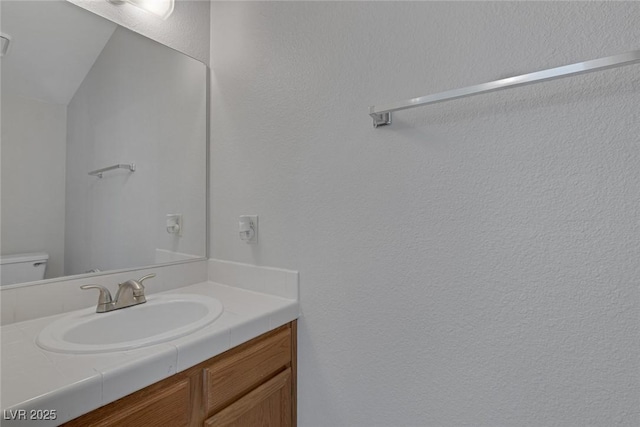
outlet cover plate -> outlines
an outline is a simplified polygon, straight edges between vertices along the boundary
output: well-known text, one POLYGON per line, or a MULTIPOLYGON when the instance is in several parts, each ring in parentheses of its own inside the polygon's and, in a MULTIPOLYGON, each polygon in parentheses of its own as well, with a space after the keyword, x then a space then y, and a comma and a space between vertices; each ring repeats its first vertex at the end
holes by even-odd
POLYGON ((251 238, 244 240, 246 243, 253 244, 258 244, 258 215, 243 215, 239 217, 239 226, 241 230, 247 228, 252 228, 254 232, 251 238))

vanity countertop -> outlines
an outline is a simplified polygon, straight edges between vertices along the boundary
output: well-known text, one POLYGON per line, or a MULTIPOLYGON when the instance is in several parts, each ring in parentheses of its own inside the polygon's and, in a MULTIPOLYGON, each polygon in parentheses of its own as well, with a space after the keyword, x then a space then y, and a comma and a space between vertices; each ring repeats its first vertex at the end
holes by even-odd
POLYGON ((8 325, 1 327, 1 389, 0 400, 3 411, 1 421, 3 426, 17 425, 56 426, 184 370, 249 340, 298 318, 299 312, 298 301, 211 282, 202 282, 160 294, 194 294, 210 296, 218 299, 225 309, 222 315, 211 324, 189 335, 159 344, 134 350, 97 354, 63 354, 46 351, 36 345, 35 338, 44 327, 65 314, 56 315, 8 325))

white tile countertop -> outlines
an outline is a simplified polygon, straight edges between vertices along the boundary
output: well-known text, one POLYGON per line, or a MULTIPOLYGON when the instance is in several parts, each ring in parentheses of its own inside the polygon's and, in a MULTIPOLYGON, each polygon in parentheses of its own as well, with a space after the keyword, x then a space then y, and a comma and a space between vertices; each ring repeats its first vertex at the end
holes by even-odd
POLYGON ((56 426, 184 370, 299 317, 299 301, 211 282, 204 282, 165 292, 160 294, 193 294, 210 296, 218 299, 224 307, 222 315, 211 324, 191 334, 167 342, 134 350, 99 354, 63 354, 46 351, 37 346, 35 340, 39 332, 48 324, 67 313, 11 324, 0 328, 1 344, 1 388, 0 401, 2 408, 1 426, 56 426), (19 416, 27 420, 15 420, 19 416))

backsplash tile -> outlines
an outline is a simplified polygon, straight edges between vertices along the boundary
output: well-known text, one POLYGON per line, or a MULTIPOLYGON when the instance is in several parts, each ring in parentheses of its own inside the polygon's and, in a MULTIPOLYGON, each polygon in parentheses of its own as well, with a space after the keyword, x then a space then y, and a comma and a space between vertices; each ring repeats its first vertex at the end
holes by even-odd
POLYGON ((239 268, 237 266, 233 269, 237 280, 237 286, 247 290, 264 293, 265 291, 265 272, 269 270, 263 268, 251 265, 245 265, 239 268))
POLYGON ((0 292, 0 325, 7 325, 15 322, 15 309, 16 305, 15 300, 15 293, 8 293, 0 292))
POLYGON ((106 287, 115 295, 117 284, 132 278, 137 278, 150 273, 158 275, 153 279, 145 282, 146 293, 150 294, 207 281, 207 261, 203 260, 181 264, 158 266, 137 270, 76 279, 67 280, 0 289, 1 314, 0 325, 5 325, 93 306, 97 303, 97 292, 80 290, 79 286, 87 284, 98 284, 106 287))
POLYGON ((290 299, 298 299, 298 290, 299 274, 297 271, 268 267, 257 266, 249 264, 213 259, 209 259, 208 264, 209 280, 214 282, 258 292, 262 292, 279 297, 290 299))
POLYGON ((5 291, 2 292, 15 292, 15 321, 18 322, 29 320, 39 317, 49 316, 63 312, 63 304, 64 292, 58 292, 60 286, 28 286, 5 291))

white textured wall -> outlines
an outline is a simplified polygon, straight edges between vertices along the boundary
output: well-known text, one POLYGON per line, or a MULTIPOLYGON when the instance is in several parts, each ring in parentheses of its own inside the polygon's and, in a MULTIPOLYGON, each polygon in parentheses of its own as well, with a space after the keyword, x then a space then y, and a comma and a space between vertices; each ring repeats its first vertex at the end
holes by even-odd
POLYGON ((210 4, 209 0, 176 0, 173 12, 165 21, 130 4, 115 5, 105 0, 66 0, 130 29, 191 56, 205 63, 209 62, 209 43, 210 23, 209 18, 210 4))
POLYGON ((640 251, 640 65, 398 113, 391 128, 372 129, 368 106, 640 48, 640 2, 394 3, 212 3, 212 8, 212 110, 211 237, 213 258, 300 270, 302 317, 299 326, 299 421, 301 426, 583 426, 640 425, 639 319, 640 251), (254 248, 237 239, 237 217, 242 214, 260 214, 260 244, 254 248))
POLYGON ((79 274, 95 268, 107 270, 154 264, 156 260, 156 248, 198 256, 205 256, 206 160, 206 67, 201 63, 122 28, 117 28, 68 106, 67 165, 75 165, 67 169, 66 182, 65 274, 79 274), (122 170, 105 173, 102 179, 87 175, 89 171, 121 163, 136 163, 136 171, 132 173, 122 170), (181 237, 166 232, 166 214, 183 213, 184 229, 181 237))
POLYGON ((1 177, 2 188, 1 255, 31 252, 48 252, 49 258, 46 273, 47 278, 63 275, 64 259, 65 170, 66 120, 66 106, 47 103, 37 100, 3 93, 2 98, 1 150, 2 154, 1 177))

